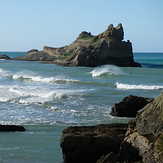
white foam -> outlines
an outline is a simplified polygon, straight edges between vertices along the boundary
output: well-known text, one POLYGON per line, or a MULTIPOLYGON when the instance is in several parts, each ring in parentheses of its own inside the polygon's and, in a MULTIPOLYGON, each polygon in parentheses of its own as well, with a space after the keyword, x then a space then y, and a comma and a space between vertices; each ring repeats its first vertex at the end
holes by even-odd
POLYGON ((40 76, 34 76, 27 74, 14 74, 13 77, 14 80, 22 80, 20 79, 25 80, 29 80, 37 82, 50 83, 52 83, 56 80, 52 77, 48 78, 44 78, 40 76))
POLYGON ((2 69, 0 69, 0 78, 12 76, 13 75, 9 72, 2 69))
POLYGON ((153 85, 133 85, 120 83, 116 82, 115 84, 118 89, 138 89, 153 90, 158 90, 163 89, 163 86, 153 85))
POLYGON ((56 99, 68 98, 74 95, 81 95, 82 92, 85 92, 85 90, 75 89, 70 89, 66 87, 66 88, 62 86, 62 87, 57 86, 57 87, 52 85, 51 87, 47 86, 33 85, 34 84, 26 86, 27 85, 21 86, 17 85, 5 86, 0 85, 0 101, 3 102, 18 103, 25 104, 36 104, 43 103, 56 99))
POLYGON ((100 76, 103 74, 112 75, 113 74, 117 75, 120 74, 122 74, 120 75, 125 74, 120 68, 120 67, 113 65, 102 65, 104 66, 97 67, 92 71, 89 73, 93 74, 91 75, 95 77, 100 76))
POLYGON ((9 86, 4 85, 0 85, 0 101, 2 102, 6 102, 11 100, 12 99, 18 97, 16 96, 12 93, 9 92, 9 86))
POLYGON ((47 98, 50 99, 48 98, 53 99, 61 99, 64 95, 68 93, 68 92, 64 90, 65 91, 59 90, 55 90, 57 91, 50 91, 49 93, 45 93, 45 94, 40 93, 38 96, 45 98, 47 98))
POLYGON ((70 79, 64 76, 47 77, 38 76, 34 74, 35 75, 31 75, 30 73, 23 72, 19 72, 19 73, 14 74, 12 78, 15 80, 28 80, 36 82, 49 83, 54 83, 58 81, 63 81, 68 82, 79 81, 77 80, 70 79))
POLYGON ((9 98, 5 97, 0 97, 0 101, 2 102, 6 102, 9 101, 9 98))

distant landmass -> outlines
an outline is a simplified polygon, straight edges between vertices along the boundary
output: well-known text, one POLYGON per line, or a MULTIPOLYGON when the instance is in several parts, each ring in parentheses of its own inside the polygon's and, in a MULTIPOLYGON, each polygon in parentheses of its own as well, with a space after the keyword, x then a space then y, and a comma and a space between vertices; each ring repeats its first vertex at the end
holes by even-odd
POLYGON ((141 67, 140 63, 135 62, 133 58, 132 45, 130 41, 123 41, 124 35, 124 31, 121 23, 117 25, 119 26, 115 27, 114 28, 112 24, 108 26, 108 28, 103 32, 96 36, 94 36, 89 32, 84 31, 80 33, 76 40, 72 43, 70 45, 58 48, 44 46, 42 51, 38 51, 37 49, 33 49, 29 51, 28 51, 26 55, 14 58, 12 59, 16 60, 37 61, 51 63, 63 66, 76 66, 95 67, 100 65, 111 64, 123 67, 141 67))

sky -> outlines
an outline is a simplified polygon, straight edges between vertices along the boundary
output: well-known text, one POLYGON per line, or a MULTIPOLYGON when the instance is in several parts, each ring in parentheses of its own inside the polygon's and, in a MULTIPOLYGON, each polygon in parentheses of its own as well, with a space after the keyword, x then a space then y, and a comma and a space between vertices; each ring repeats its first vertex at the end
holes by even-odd
POLYGON ((34 49, 43 50, 43 46, 58 47, 65 46, 71 44, 78 36, 83 31, 91 32, 92 35, 97 35, 105 31, 110 24, 112 24, 116 27, 120 23, 122 23, 124 30, 124 41, 130 40, 132 44, 133 52, 163 52, 163 0, 0 0, 0 51, 27 51, 34 49))

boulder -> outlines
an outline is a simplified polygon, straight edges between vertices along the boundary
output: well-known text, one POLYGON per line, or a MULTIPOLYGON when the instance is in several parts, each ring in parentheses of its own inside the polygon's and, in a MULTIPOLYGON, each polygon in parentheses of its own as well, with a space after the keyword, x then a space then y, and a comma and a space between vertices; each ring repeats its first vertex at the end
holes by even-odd
POLYGON ((66 128, 68 129, 63 130, 62 139, 61 137, 60 145, 62 149, 63 157, 65 163, 77 163, 75 162, 82 163, 95 163, 102 156, 107 154, 108 153, 112 152, 116 154, 120 151, 119 150, 120 145, 124 138, 126 132, 127 126, 127 124, 108 124, 104 125, 91 126, 71 127, 66 128))
POLYGON ((23 126, 15 125, 0 125, 0 132, 5 132, 18 131, 25 131, 25 128, 23 126))
POLYGON ((4 60, 12 59, 10 57, 4 54, 2 55, 0 55, 0 59, 6 59, 4 60))
POLYGON ((126 97, 120 102, 115 104, 114 107, 111 108, 112 112, 110 113, 112 116, 125 117, 136 117, 138 111, 143 108, 143 107, 149 103, 150 103, 155 99, 151 98, 147 98, 136 96, 131 95, 126 97))

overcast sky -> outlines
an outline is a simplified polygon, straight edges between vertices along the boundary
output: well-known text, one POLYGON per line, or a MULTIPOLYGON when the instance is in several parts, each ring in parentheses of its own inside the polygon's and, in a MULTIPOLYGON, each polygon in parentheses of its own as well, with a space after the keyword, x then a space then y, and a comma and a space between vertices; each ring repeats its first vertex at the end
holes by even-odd
POLYGON ((133 52, 163 52, 163 0, 0 0, 0 51, 27 51, 33 49, 43 50, 43 46, 60 47, 68 45, 74 41, 82 31, 91 32, 92 35, 97 35, 105 30, 112 23, 115 27, 120 23, 122 23, 124 30, 124 41, 131 40, 133 47, 133 52))

